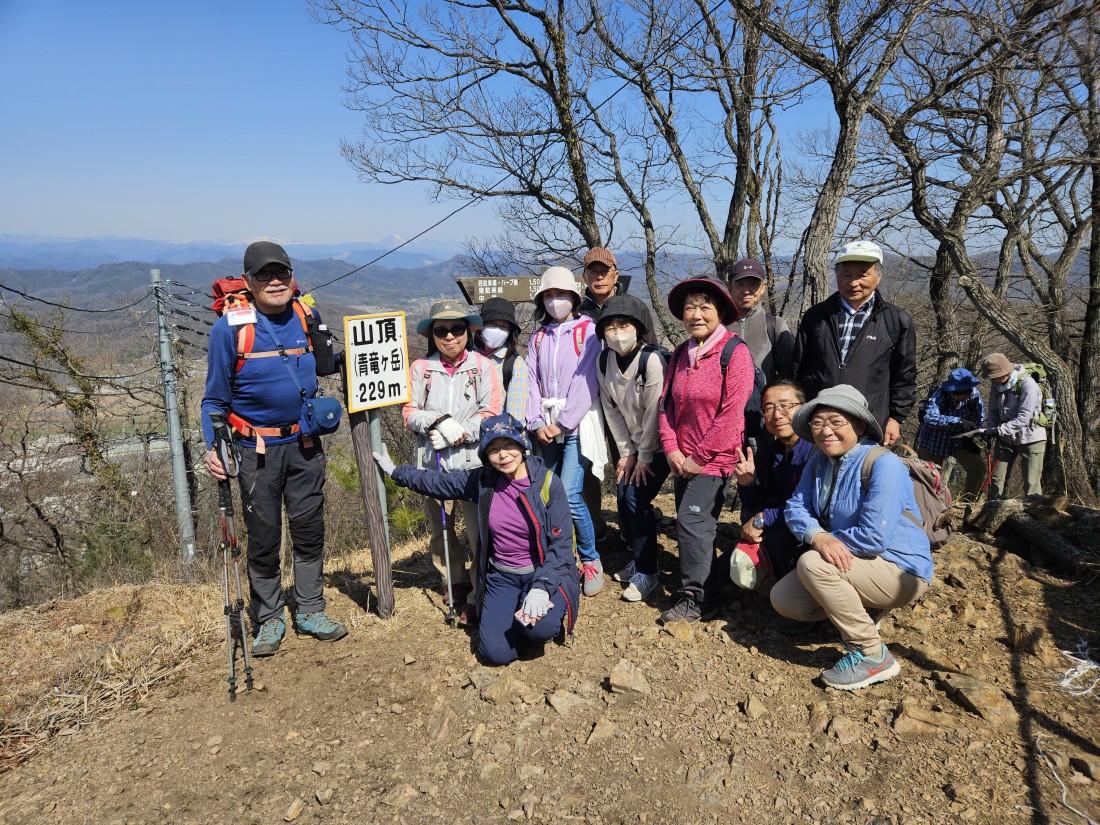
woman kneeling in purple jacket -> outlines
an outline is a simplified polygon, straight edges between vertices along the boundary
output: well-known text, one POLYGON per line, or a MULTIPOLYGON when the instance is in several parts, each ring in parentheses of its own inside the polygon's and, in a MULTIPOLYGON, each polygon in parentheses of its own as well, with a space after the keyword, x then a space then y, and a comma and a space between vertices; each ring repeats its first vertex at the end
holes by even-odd
POLYGON ((474 561, 475 588, 479 601, 479 653, 488 663, 502 666, 518 659, 523 645, 539 645, 559 635, 563 626, 571 634, 576 620, 580 586, 571 513, 564 485, 537 457, 526 454, 532 448, 522 425, 508 414, 487 418, 481 423, 479 453, 483 467, 445 473, 418 469, 411 465, 394 466, 388 455, 374 454, 379 466, 399 484, 421 494, 442 500, 477 501, 480 538, 474 561))

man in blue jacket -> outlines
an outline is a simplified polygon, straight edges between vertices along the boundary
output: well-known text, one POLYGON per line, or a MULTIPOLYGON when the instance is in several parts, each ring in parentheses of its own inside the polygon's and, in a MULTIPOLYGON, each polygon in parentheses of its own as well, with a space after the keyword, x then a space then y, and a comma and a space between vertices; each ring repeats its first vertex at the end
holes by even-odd
POLYGON ((220 414, 230 423, 241 452, 239 484, 248 536, 247 553, 253 615, 260 626, 251 647, 254 656, 270 656, 277 651, 285 634, 284 601, 280 571, 282 508, 285 503, 293 544, 295 620, 299 632, 329 642, 347 635, 347 627, 327 615, 323 587, 324 539, 324 453, 318 437, 304 438, 298 430, 303 396, 288 373, 290 369, 308 398, 317 391, 316 365, 304 318, 313 311, 297 303, 290 258, 280 245, 265 241, 251 244, 245 251, 243 277, 250 293, 247 305, 229 311, 212 326, 208 348, 208 374, 202 406, 202 428, 208 451, 203 458, 205 470, 220 482, 228 477, 216 450, 211 414, 220 414))
POLYGON ((924 404, 920 415, 921 423, 917 440, 918 458, 938 464, 944 468, 944 477, 950 476, 946 463, 952 457, 966 472, 965 496, 973 500, 980 494, 986 475, 986 464, 980 448, 972 439, 959 437, 965 433, 984 427, 985 408, 977 388, 981 381, 964 367, 951 371, 947 379, 935 388, 924 404))

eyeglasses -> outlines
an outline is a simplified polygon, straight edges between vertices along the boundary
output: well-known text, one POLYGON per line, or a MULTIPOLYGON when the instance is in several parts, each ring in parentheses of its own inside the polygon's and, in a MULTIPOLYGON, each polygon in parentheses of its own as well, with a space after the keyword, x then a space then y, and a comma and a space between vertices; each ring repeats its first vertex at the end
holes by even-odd
POLYGON ((449 326, 442 326, 438 325, 433 327, 433 334, 435 338, 443 339, 451 335, 457 338, 465 334, 467 330, 466 324, 457 324, 449 326))
POLYGON ((781 413, 788 417, 796 410, 802 406, 802 402, 787 402, 789 403, 775 404, 774 403, 764 404, 761 409, 764 416, 769 416, 781 413))
POLYGON ((285 281, 289 280, 292 276, 292 271, 284 268, 273 270, 263 269, 250 275, 254 280, 261 283, 266 283, 275 278, 285 281))
POLYGON ((851 426, 851 422, 842 418, 834 418, 828 419, 814 418, 809 423, 810 429, 815 432, 819 432, 823 430, 827 427, 834 432, 845 428, 851 426))

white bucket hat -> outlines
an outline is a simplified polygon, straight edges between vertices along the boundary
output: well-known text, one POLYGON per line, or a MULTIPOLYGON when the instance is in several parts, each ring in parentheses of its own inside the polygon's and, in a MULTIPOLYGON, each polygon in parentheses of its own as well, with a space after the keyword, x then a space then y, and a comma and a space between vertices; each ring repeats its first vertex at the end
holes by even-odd
POLYGON ((540 306, 542 294, 548 289, 558 289, 572 292, 576 297, 575 305, 582 299, 582 294, 572 271, 563 266, 551 266, 545 270, 542 275, 538 290, 532 299, 536 306, 540 306))

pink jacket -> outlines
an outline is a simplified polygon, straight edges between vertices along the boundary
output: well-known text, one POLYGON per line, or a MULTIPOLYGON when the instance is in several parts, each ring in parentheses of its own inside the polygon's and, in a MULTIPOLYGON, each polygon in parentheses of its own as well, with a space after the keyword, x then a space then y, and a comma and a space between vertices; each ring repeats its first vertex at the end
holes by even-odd
POLYGON ((679 450, 702 467, 702 474, 729 477, 737 460, 737 450, 742 447, 744 435, 744 411, 754 386, 755 372, 748 346, 735 346, 726 372, 724 394, 722 388, 720 358, 725 342, 734 335, 728 332, 699 358, 697 366, 691 367, 687 353, 687 343, 680 345, 673 354, 668 368, 659 425, 661 439, 666 455, 679 450))

